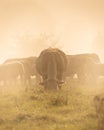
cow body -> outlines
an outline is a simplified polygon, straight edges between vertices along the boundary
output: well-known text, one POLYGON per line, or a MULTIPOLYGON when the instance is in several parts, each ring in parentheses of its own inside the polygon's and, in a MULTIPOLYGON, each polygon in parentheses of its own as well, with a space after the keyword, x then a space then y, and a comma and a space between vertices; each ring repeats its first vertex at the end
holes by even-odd
POLYGON ((6 84, 8 82, 10 84, 14 82, 15 84, 18 80, 19 77, 20 79, 22 84, 24 81, 24 77, 25 73, 24 66, 19 62, 15 61, 15 62, 3 64, 0 65, 0 81, 3 81, 3 84, 6 84))
POLYGON ((76 73, 77 77, 80 81, 91 80, 91 79, 94 75, 93 66, 95 64, 100 63, 100 60, 97 54, 80 54, 76 55, 67 55, 68 63, 67 70, 65 76, 67 77, 71 77, 73 78, 76 73))
POLYGON ((22 64, 23 64, 25 72, 24 78, 25 84, 31 84, 31 77, 34 76, 36 77, 36 81, 39 82, 40 80, 40 76, 37 72, 36 69, 35 65, 36 67, 36 61, 37 57, 29 57, 25 58, 21 58, 9 59, 4 62, 4 64, 9 63, 11 63, 15 61, 20 62, 22 64))

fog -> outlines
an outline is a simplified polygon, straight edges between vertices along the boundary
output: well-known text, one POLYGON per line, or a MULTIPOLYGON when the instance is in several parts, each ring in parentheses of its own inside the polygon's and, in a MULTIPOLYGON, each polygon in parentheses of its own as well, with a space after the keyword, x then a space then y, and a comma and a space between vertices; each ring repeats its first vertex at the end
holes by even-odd
POLYGON ((102 0, 14 0, 0 0, 0 62, 2 63, 5 59, 15 57, 24 57, 31 56, 35 55, 38 56, 42 49, 49 47, 49 46, 56 47, 60 48, 68 54, 87 53, 97 53, 100 57, 103 63, 104 61, 104 57, 103 59, 104 51, 104 1, 102 0))

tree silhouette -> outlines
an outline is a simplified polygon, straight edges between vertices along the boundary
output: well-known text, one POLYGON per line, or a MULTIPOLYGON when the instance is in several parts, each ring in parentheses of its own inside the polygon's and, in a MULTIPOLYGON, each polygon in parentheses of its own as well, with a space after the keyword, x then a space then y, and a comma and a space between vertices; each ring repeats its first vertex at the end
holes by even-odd
POLYGON ((51 34, 42 33, 37 36, 33 35, 25 35, 25 36, 20 38, 20 42, 22 47, 21 51, 24 50, 25 55, 27 53, 29 55, 37 55, 35 56, 39 55, 39 54, 42 50, 47 48, 50 47, 55 47, 53 48, 57 47, 55 48, 59 47, 57 48, 62 48, 60 44, 59 45, 59 41, 54 34, 50 33, 51 34))

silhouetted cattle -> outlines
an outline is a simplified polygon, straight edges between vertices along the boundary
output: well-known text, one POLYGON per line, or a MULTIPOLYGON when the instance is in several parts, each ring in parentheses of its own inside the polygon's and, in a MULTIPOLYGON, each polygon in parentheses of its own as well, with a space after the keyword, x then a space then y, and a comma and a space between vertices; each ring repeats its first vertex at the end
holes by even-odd
POLYGON ((67 55, 68 64, 67 69, 65 76, 68 77, 72 77, 76 74, 78 79, 81 81, 90 80, 91 80, 92 77, 93 79, 93 73, 92 69, 94 64, 96 63, 100 63, 100 60, 97 54, 91 53, 93 54, 83 54, 71 55, 67 55))
POLYGON ((14 61, 14 62, 2 64, 0 66, 0 81, 3 81, 3 84, 6 84, 8 82, 10 84, 14 82, 15 84, 18 80, 19 77, 20 79, 22 84, 24 81, 24 76, 25 72, 24 67, 20 62, 14 61))
POLYGON ((18 61, 22 63, 24 67, 25 73, 25 83, 27 84, 31 84, 31 77, 34 76, 35 76, 37 82, 40 82, 41 78, 39 74, 37 73, 36 69, 35 65, 36 67, 36 61, 37 57, 28 57, 24 58, 19 58, 9 59, 4 62, 4 65, 6 63, 10 63, 16 61, 18 61))
POLYGON ((64 52, 56 48, 49 48, 44 50, 39 54, 41 55, 37 58, 37 62, 36 66, 37 70, 42 77, 43 81, 43 83, 42 83, 45 87, 46 90, 57 90, 58 86, 60 89, 62 82, 63 84, 63 76, 66 69, 67 63, 67 58, 64 52))

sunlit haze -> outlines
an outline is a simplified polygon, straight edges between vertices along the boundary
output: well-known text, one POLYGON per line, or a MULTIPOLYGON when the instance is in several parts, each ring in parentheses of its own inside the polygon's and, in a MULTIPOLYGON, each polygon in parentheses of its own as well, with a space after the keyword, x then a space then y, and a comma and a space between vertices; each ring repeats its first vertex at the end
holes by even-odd
POLYGON ((104 0, 0 0, 0 63, 1 63, 6 59, 15 57, 19 57, 38 56, 42 49, 46 48, 50 46, 59 48, 66 52, 67 54, 88 53, 97 53, 100 57, 103 62, 104 62, 104 0))

